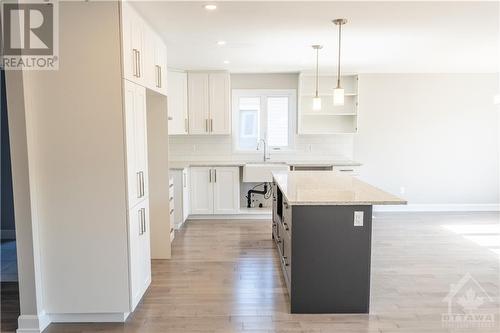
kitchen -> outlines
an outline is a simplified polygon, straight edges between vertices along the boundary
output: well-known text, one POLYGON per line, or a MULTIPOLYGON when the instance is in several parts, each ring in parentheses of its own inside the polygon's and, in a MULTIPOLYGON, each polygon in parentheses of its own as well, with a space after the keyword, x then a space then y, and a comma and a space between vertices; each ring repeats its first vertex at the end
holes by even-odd
POLYGON ((336 2, 73 1, 57 3, 59 68, 45 71, 6 71, 18 256, 20 310, 17 332, 86 332, 90 331, 213 332, 275 331, 446 332, 459 324, 445 315, 484 314, 486 322, 466 322, 475 332, 497 331, 499 320, 499 201, 498 78, 499 5, 495 2, 336 2), (474 309, 463 305, 460 296, 472 288, 484 302, 474 309))

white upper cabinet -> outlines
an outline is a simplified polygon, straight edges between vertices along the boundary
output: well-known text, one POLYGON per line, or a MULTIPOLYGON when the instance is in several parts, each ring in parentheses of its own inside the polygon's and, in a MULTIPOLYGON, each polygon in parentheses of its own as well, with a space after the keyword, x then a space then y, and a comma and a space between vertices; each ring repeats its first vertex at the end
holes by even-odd
POLYGON ((188 134, 188 111, 187 98, 187 73, 179 71, 171 70, 167 72, 167 83, 169 92, 168 95, 168 107, 169 123, 168 127, 169 131, 169 135, 179 135, 188 134))
POLYGON ((210 91, 209 98, 210 122, 210 134, 231 134, 231 123, 230 100, 230 77, 228 73, 211 73, 209 76, 209 87, 210 91))
POLYGON ((167 96, 167 49, 165 44, 161 38, 157 37, 155 40, 155 46, 154 50, 155 50, 154 65, 156 76, 155 74, 156 81, 155 79, 157 89, 155 90, 167 96))
POLYGON ((144 60, 144 27, 145 25, 142 19, 128 2, 122 2, 122 29, 124 78, 142 85, 144 84, 144 68, 143 64, 144 60))
POLYGON ((188 75, 188 99, 189 121, 189 134, 203 134, 226 135, 231 133, 230 87, 230 77, 228 72, 190 72, 188 75))
POLYGON ((189 121, 189 134, 210 134, 210 129, 209 120, 210 116, 209 111, 209 75, 206 73, 188 73, 188 99, 189 121))
POLYGON ((123 58, 123 72, 124 78, 165 95, 167 94, 166 75, 167 57, 166 46, 164 42, 142 18, 128 2, 122 2, 122 36, 123 58))

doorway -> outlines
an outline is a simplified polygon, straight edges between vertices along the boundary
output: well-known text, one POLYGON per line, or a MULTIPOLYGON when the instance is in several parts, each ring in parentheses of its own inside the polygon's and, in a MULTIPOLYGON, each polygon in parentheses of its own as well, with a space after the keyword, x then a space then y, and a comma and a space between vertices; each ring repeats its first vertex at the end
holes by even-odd
POLYGON ((0 181, 1 187, 1 211, 0 234, 0 303, 1 332, 14 332, 17 327, 17 321, 20 312, 19 303, 19 292, 17 262, 17 253, 15 228, 12 177, 9 134, 7 108, 5 71, 0 70, 1 110, 1 177, 0 181))

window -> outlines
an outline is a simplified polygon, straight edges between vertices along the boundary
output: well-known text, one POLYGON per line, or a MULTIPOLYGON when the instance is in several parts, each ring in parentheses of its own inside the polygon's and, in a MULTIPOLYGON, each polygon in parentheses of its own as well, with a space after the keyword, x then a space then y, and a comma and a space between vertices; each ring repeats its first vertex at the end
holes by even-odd
POLYGON ((293 136, 295 125, 295 115, 296 95, 294 90, 233 90, 233 132, 235 147, 236 151, 256 151, 258 143, 260 139, 265 139, 268 146, 271 150, 285 150, 293 148, 293 136))

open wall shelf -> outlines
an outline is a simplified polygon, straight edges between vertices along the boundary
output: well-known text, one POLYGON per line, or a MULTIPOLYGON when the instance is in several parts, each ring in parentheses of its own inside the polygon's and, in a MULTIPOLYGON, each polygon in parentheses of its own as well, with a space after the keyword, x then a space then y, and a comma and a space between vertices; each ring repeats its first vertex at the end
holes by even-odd
POLYGON ((350 75, 342 76, 341 83, 346 92, 345 95, 345 104, 342 106, 333 106, 333 91, 337 84, 337 80, 336 76, 320 76, 319 81, 319 95, 322 101, 322 108, 319 112, 312 109, 313 98, 315 95, 315 76, 307 74, 300 74, 299 78, 298 123, 297 129, 299 135, 347 134, 353 133, 357 133, 358 99, 358 75, 350 75))

